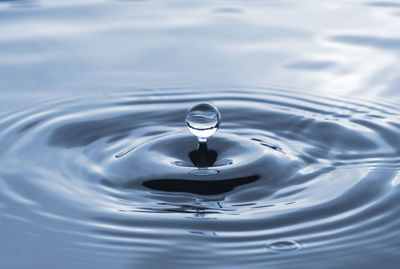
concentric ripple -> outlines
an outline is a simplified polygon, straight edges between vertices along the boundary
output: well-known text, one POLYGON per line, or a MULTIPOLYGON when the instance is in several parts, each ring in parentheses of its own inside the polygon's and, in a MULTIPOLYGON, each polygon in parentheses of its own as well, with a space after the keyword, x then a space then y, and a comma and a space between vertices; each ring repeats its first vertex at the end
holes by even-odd
POLYGON ((199 95, 193 90, 171 89, 135 90, 111 94, 65 97, 38 105, 35 109, 14 112, 1 118, 0 145, 2 149, 0 157, 1 215, 9 229, 17 231, 14 237, 34 246, 38 240, 46 241, 47 252, 62 251, 77 261, 77 266, 98 264, 100 268, 110 266, 114 268, 179 268, 187 266, 202 268, 287 268, 301 264, 303 268, 315 265, 316 258, 327 260, 327 268, 334 268, 335 261, 359 258, 357 266, 384 260, 391 262, 396 259, 400 238, 399 208, 396 203, 399 195, 400 134, 398 109, 388 102, 349 101, 345 99, 322 99, 317 96, 300 96, 288 91, 268 89, 228 89, 199 95), (197 157, 197 140, 186 128, 184 121, 186 109, 197 102, 210 102, 220 109, 223 119, 220 130, 208 140, 207 165, 199 165, 197 157), (375 255, 365 256, 371 249, 375 255))

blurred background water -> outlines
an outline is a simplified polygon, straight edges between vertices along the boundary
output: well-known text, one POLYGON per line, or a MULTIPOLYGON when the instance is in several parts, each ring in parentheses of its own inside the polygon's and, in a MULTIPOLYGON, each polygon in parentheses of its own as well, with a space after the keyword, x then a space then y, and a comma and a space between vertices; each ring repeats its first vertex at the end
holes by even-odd
POLYGON ((65 1, 61 0, 45 1, 15 1, 0 2, 1 22, 0 53, 2 94, 55 92, 95 90, 108 90, 128 86, 146 87, 240 85, 245 86, 276 85, 307 92, 321 92, 328 95, 345 94, 361 95, 376 94, 389 97, 398 96, 399 70, 398 62, 400 38, 397 31, 400 13, 400 4, 396 2, 348 1, 201 1, 65 1))
POLYGON ((251 0, 247 1, 69 0, 1 0, 0 5, 0 204, 0 268, 197 268, 399 268, 399 209, 400 99, 400 1, 299 1, 251 0), (189 164, 188 153, 197 147, 184 125, 185 112, 192 104, 208 100, 221 109, 223 124, 210 145, 218 154, 215 170, 220 173, 204 180, 188 173, 195 168, 189 164))

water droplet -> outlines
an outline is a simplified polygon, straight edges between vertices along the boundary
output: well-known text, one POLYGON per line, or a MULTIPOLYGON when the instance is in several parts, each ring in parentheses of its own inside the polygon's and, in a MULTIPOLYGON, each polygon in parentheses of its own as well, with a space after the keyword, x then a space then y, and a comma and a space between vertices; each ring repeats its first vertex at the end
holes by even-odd
POLYGON ((197 137, 200 143, 205 143, 210 136, 214 134, 217 130, 219 126, 220 122, 220 117, 221 119, 220 113, 216 107, 210 104, 206 103, 202 103, 194 106, 187 112, 186 119, 186 123, 191 133, 197 137))
POLYGON ((295 240, 278 240, 280 241, 275 241, 267 243, 266 246, 267 249, 274 252, 289 252, 296 251, 302 248, 303 245, 299 242, 295 240))

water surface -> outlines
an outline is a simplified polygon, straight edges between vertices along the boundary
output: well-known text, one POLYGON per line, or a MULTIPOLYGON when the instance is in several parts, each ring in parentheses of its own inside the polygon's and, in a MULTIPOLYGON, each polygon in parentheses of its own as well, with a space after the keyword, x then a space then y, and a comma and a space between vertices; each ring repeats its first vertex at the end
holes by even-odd
POLYGON ((397 2, 350 1, 323 2, 267 1, 53 1, 16 1, 0 1, 0 186, 1 268, 340 268, 397 268, 399 264, 400 228, 398 199, 400 179, 399 43, 398 33, 400 8, 397 2), (196 157, 197 141, 186 128, 184 120, 187 109, 198 102, 210 102, 220 109, 222 117, 221 129, 208 140, 209 167, 199 167, 196 157))

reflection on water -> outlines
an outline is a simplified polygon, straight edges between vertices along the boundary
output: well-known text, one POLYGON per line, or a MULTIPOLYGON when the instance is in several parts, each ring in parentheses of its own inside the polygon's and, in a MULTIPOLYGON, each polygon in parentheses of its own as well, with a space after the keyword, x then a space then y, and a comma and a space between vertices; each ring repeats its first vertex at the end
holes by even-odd
POLYGON ((126 0, 44 1, 0 0, 0 219, 2 236, 0 268, 310 268, 397 268, 400 263, 398 252, 400 244, 399 196, 400 130, 400 66, 399 3, 368 1, 303 2, 283 1, 142 1, 126 0), (185 127, 185 113, 190 106, 203 102, 211 102, 219 108, 223 117, 220 129, 201 147, 185 127))

